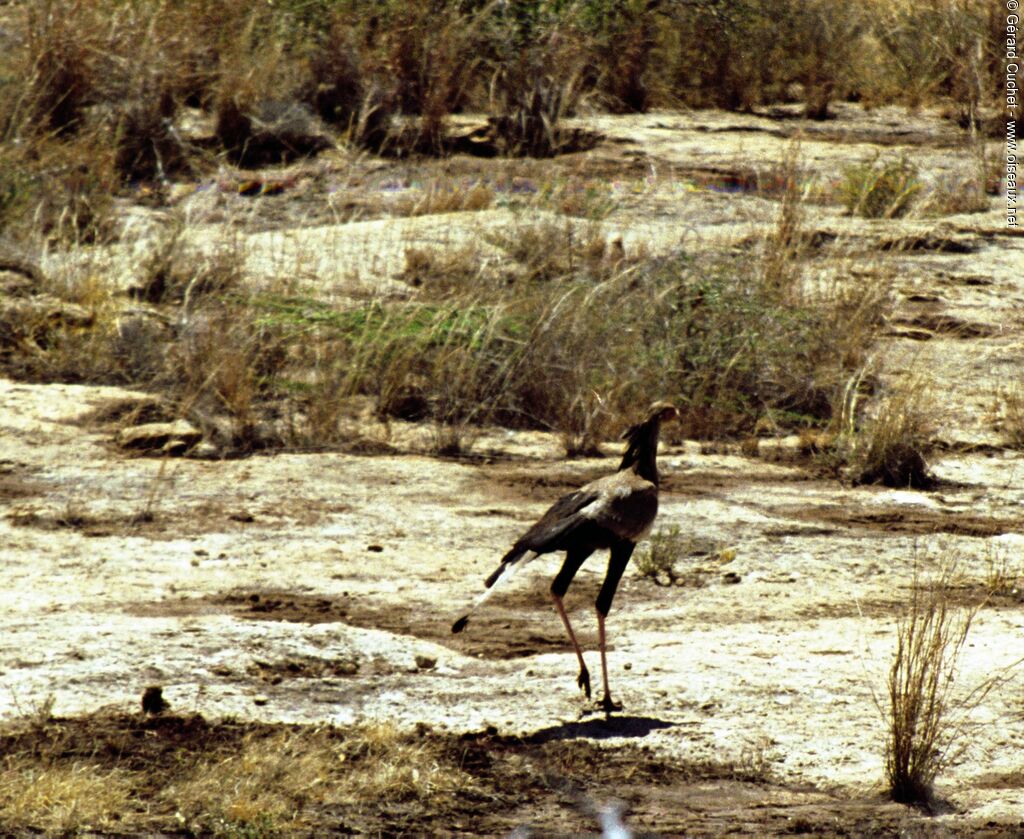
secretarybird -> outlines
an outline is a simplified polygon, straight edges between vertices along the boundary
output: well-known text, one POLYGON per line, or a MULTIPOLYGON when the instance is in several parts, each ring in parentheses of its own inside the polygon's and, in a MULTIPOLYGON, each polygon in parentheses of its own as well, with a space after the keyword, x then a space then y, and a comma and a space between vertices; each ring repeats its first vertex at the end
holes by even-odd
MULTIPOLYGON (((637 543, 649 533, 657 514, 659 478, 656 457, 661 423, 678 418, 678 410, 668 402, 655 402, 643 421, 631 427, 623 436, 627 446, 618 470, 558 499, 547 511, 507 552, 496 569, 485 581, 486 590, 477 600, 470 611, 485 601, 493 592, 496 584, 507 579, 518 565, 546 553, 565 551, 565 559, 551 586, 551 595, 576 654, 580 668, 578 683, 589 700, 591 696, 590 677, 577 639, 563 604, 563 599, 572 580, 586 559, 596 550, 608 549, 610 553, 607 572, 596 601, 604 695, 600 705, 607 714, 622 707, 610 697, 606 655, 605 622, 617 587, 637 543)), ((464 630, 470 617, 467 613, 453 624, 452 633, 464 630)))

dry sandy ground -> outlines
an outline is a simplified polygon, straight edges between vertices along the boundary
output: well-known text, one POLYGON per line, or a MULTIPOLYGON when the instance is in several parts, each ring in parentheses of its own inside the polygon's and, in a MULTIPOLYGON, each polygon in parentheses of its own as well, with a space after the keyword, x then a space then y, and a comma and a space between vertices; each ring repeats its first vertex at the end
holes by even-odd
MULTIPOLYGON (((1023 654, 1024 602, 1009 594, 992 598, 978 615, 958 672, 962 695, 997 673, 1002 682, 966 715, 965 749, 940 779, 941 813, 933 817, 886 802, 882 794, 885 726, 880 709, 896 624, 912 579, 956 558, 966 603, 997 574, 1024 576, 1024 458, 1004 445, 993 416, 998 387, 1021 370, 1024 239, 1006 234, 995 198, 990 214, 892 222, 853 221, 824 206, 808 226, 839 236, 846 264, 878 266, 881 241, 929 234, 965 244, 964 253, 906 249, 888 253, 898 301, 883 346, 887 381, 926 368, 940 380, 942 454, 932 464, 941 484, 932 493, 844 487, 798 467, 687 446, 663 447, 662 527, 677 525, 694 543, 688 586, 664 587, 628 571, 610 619, 612 688, 625 709, 611 721, 592 715, 576 689, 575 661, 544 591, 558 560, 537 561, 454 638, 447 629, 509 543, 560 493, 615 467, 611 459, 561 461, 558 441, 541 434, 487 433, 476 446, 481 457, 456 461, 416 455, 281 454, 221 462, 132 458, 113 447, 111 429, 90 419, 98 407, 133 395, 111 388, 0 383, 0 718, 29 713, 52 694, 57 715, 134 710, 145 685, 160 684, 174 712, 254 721, 346 723, 380 718, 469 739, 480 756, 514 753, 555 774, 572 748, 584 769, 564 770, 590 802, 627 801, 626 822, 639 831, 712 836, 764 834, 1018 836, 1024 832, 1024 670, 1013 665, 1023 654)), ((556 164, 614 184, 622 198, 604 229, 657 247, 709 247, 750 236, 772 219, 776 204, 761 197, 703 189, 694 176, 768 169, 782 156, 793 121, 715 114, 601 120, 609 139, 586 157, 556 164)), ((244 249, 254 281, 302 261, 325 288, 391 286, 409 243, 448 244, 479 235, 479 226, 516 223, 510 209, 248 233, 244 249)), ((933 118, 852 112, 803 139, 803 160, 821 177, 884 146, 910 153, 930 178, 963 164, 954 134, 933 118)), ((443 814, 420 825, 484 833, 507 832, 520 823, 555 830, 594 829, 579 802, 553 782, 501 814, 443 814)), ((578 576, 568 603, 588 650, 597 641, 591 605, 604 569, 596 556, 578 576)))

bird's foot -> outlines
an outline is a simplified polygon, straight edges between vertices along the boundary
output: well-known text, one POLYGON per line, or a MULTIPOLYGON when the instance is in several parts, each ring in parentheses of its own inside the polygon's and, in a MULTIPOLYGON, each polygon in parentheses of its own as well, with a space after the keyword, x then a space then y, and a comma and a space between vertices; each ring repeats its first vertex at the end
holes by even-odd
POLYGON ((584 665, 581 669, 577 682, 579 687, 584 691, 585 695, 588 700, 591 698, 591 689, 589 671, 584 665))
POLYGON ((603 698, 598 704, 600 708, 606 715, 610 716, 613 712, 622 710, 622 704, 611 699, 610 695, 606 693, 603 698))

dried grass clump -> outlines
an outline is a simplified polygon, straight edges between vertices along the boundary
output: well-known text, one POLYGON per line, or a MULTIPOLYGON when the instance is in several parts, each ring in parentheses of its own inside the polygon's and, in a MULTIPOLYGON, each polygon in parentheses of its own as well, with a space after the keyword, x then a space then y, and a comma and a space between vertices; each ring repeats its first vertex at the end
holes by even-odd
MULTIPOLYGON (((615 421, 652 392, 671 394, 683 403, 683 434, 707 438, 750 432, 768 417, 775 428, 827 422, 852 365, 864 358, 852 343, 873 341, 880 296, 866 300, 863 285, 847 299, 828 289, 818 292, 751 281, 746 258, 695 260, 685 255, 610 264, 605 253, 592 262, 566 248, 566 262, 551 264, 559 252, 548 243, 543 268, 527 265, 511 285, 490 283, 464 270, 448 275, 443 297, 367 307, 330 316, 323 325, 337 340, 350 373, 333 386, 374 397, 382 414, 432 420, 448 430, 491 422, 513 427, 545 428, 561 432, 568 452, 586 453, 617 426, 615 421), (836 319, 841 317, 850 342, 836 340, 836 319)), ((417 251, 409 254, 409 270, 417 274, 438 267, 435 261, 417 251)))
POLYGON ((923 186, 917 176, 917 167, 904 157, 886 160, 876 157, 873 161, 849 167, 845 172, 839 188, 840 200, 851 214, 871 218, 895 218, 906 214, 923 186))
POLYGON ((191 835, 250 836, 305 834, 339 828, 338 813, 345 813, 343 824, 403 824, 410 814, 433 814, 454 806, 459 797, 476 794, 479 781, 458 766, 458 756, 445 741, 426 732, 402 732, 389 723, 371 723, 345 728, 248 724, 229 721, 213 724, 198 716, 97 715, 53 720, 48 704, 23 719, 5 725, 0 733, 5 752, 0 758, 0 823, 7 832, 60 834, 113 833, 129 835, 185 831, 191 835))
POLYGON ((383 15, 381 43, 384 67, 395 85, 395 102, 400 113, 416 117, 411 135, 405 142, 409 149, 437 153, 445 150, 447 116, 467 105, 472 89, 481 85, 483 57, 486 53, 487 34, 494 22, 495 7, 485 4, 474 9, 471 4, 446 2, 431 4, 394 4, 383 15))
POLYGON ((848 443, 850 447, 850 472, 855 483, 880 483, 886 486, 900 488, 929 489, 935 485, 935 479, 928 468, 925 456, 930 449, 936 421, 936 406, 926 380, 918 376, 897 389, 879 404, 874 414, 848 443))
POLYGON ((200 251, 185 244, 186 224, 182 218, 174 218, 168 226, 156 237, 150 253, 142 260, 137 284, 129 288, 130 296, 153 304, 166 303, 182 304, 187 310, 204 296, 219 295, 238 289, 242 278, 243 258, 237 247, 224 243, 209 251, 200 251))
POLYGON ((25 239, 40 238, 59 246, 68 247, 109 242, 116 237, 118 230, 114 199, 120 180, 116 168, 116 151, 105 137, 93 131, 83 131, 62 141, 48 138, 36 140, 30 145, 0 142, 0 226, 12 237, 25 239))
POLYGON ((997 401, 1001 409, 1000 416, 997 420, 997 426, 1003 433, 1011 446, 1017 449, 1024 449, 1024 385, 1018 382, 1013 382, 1001 388, 997 396, 997 401))
POLYGON ((968 173, 966 174, 951 174, 942 178, 922 196, 918 210, 922 215, 935 216, 987 212, 990 203, 990 199, 986 189, 985 181, 981 173, 968 173))
POLYGON ((661 528, 652 533, 647 543, 641 546, 635 557, 635 565, 637 572, 660 585, 673 585, 678 578, 675 565, 690 553, 691 541, 689 536, 683 533, 679 525, 673 525, 667 528, 661 528))
POLYGON ((651 90, 652 58, 658 45, 658 29, 671 24, 661 3, 645 2, 587 4, 583 10, 581 23, 588 36, 593 73, 597 76, 595 87, 609 110, 622 113, 645 112, 659 94, 651 90))
POLYGON ((381 75, 375 72, 371 61, 361 49, 361 43, 366 34, 340 14, 333 16, 328 30, 315 39, 308 62, 308 76, 301 93, 303 100, 309 103, 322 120, 341 129, 348 142, 357 147, 382 149, 389 138, 391 117, 394 111, 393 92, 381 75))
POLYGON ((71 4, 63 0, 43 0, 37 4, 30 4, 26 20, 25 56, 20 56, 27 71, 24 120, 36 135, 68 135, 76 132, 83 126, 86 107, 96 103, 98 96, 97 86, 102 76, 101 60, 109 43, 109 22, 103 20, 102 12, 97 3, 71 4))
POLYGON ((118 831, 123 814, 132 807, 133 789, 130 773, 124 770, 106 768, 88 761, 48 764, 31 755, 19 754, 0 758, 0 822, 6 830, 72 834, 88 831, 118 831))
POLYGON ((277 833, 303 829, 305 812, 308 808, 343 807, 358 811, 371 807, 379 811, 409 802, 440 804, 472 788, 473 779, 445 758, 438 746, 430 741, 417 741, 388 724, 369 724, 340 734, 331 730, 247 735, 233 753, 199 761, 188 777, 163 789, 159 797, 180 812, 190 831, 222 834, 277 833))
POLYGON ((486 282, 479 252, 470 245, 457 248, 407 248, 405 252, 405 266, 400 276, 403 281, 416 288, 421 288, 430 299, 442 299, 453 294, 464 294, 468 291, 483 288, 486 282))
POLYGON ((168 362, 162 375, 163 387, 182 408, 182 413, 195 415, 203 420, 209 434, 227 451, 246 451, 283 445, 281 435, 264 422, 266 404, 276 396, 288 357, 288 336, 283 330, 254 318, 244 301, 229 298, 212 298, 192 313, 168 352, 168 362), (219 417, 227 418, 227 425, 216 422, 219 417))
POLYGON ((478 211, 488 209, 494 204, 495 194, 493 189, 482 183, 475 183, 467 187, 456 183, 436 181, 428 185, 421 196, 406 198, 396 203, 391 209, 394 214, 400 216, 416 216, 465 211, 478 211))
MULTIPOLYGON (((180 58, 194 52, 195 35, 188 30, 192 22, 176 5, 149 3, 113 10, 108 3, 49 0, 31 6, 26 18, 25 53, 7 59, 30 80, 17 107, 5 107, 8 128, 24 142, 38 142, 90 132, 101 135, 104 148, 109 147, 118 176, 127 179, 160 179, 191 169, 190 150, 178 134, 175 125, 181 96, 188 83, 180 58)), ((79 154, 79 160, 92 161, 91 156, 79 154)))
POLYGON ((495 48, 496 56, 491 65, 489 113, 492 131, 503 154, 510 156, 551 157, 567 149, 579 147, 579 136, 560 127, 559 123, 577 110, 586 92, 584 40, 573 17, 575 11, 569 8, 564 19, 546 19, 543 15, 523 16, 503 23, 495 48))
POLYGON ((892 797, 899 802, 929 805, 933 802, 935 781, 960 750, 965 712, 975 707, 994 686, 994 680, 987 680, 982 687, 964 696, 954 695, 958 663, 979 607, 956 608, 950 599, 950 585, 956 568, 947 565, 934 581, 926 582, 915 574, 905 611, 897 623, 894 657, 888 673, 886 718, 888 725, 885 762, 886 775, 892 797))
POLYGON ((580 227, 569 220, 561 221, 554 218, 542 218, 531 222, 520 222, 506 230, 495 230, 485 235, 485 240, 499 248, 512 261, 515 279, 530 282, 541 282, 584 275, 588 275, 596 279, 606 279, 627 266, 621 240, 611 248, 599 226, 591 225, 580 227))

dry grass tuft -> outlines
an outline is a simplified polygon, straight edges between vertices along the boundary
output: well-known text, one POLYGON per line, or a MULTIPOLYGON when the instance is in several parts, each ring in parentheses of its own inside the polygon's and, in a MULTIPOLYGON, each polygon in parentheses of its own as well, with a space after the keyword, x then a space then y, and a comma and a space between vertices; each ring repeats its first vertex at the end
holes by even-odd
POLYGON ((1024 449, 1024 384, 1013 382, 1001 388, 996 397, 998 415, 996 419, 996 427, 1002 431, 1010 445, 1017 449, 1024 449))
POLYGON ((953 696, 957 665, 979 606, 960 609, 953 607, 949 592, 954 569, 946 566, 935 581, 927 582, 915 575, 905 613, 897 623, 896 647, 887 682, 887 709, 888 735, 885 764, 890 792, 895 801, 929 805, 933 802, 935 780, 955 756, 960 746, 964 711, 976 706, 993 685, 992 681, 965 698, 953 696))
POLYGON ((337 812, 345 811, 345 823, 415 812, 440 813, 477 789, 477 780, 459 768, 441 738, 400 731, 389 723, 370 723, 345 729, 207 722, 199 717, 96 716, 67 720, 46 717, 32 718, 0 731, 7 752, 0 760, 0 823, 6 830, 75 833, 98 831, 134 833, 171 829, 204 835, 227 836, 277 835, 338 825, 337 812))
POLYGON ((635 566, 638 573, 660 586, 674 586, 696 588, 703 587, 724 566, 735 560, 735 551, 685 533, 677 524, 654 531, 648 542, 639 547, 635 556, 635 566), (685 560, 697 557, 703 558, 699 564, 692 564, 684 571, 679 571, 678 566, 685 560))
POLYGON ((917 209, 920 214, 930 216, 943 216, 947 215, 986 212, 991 201, 986 189, 986 181, 983 172, 950 174, 942 178, 923 196, 917 209))
POLYGON ((634 564, 637 572, 658 584, 671 585, 677 580, 676 565, 688 552, 689 540, 677 524, 667 528, 662 528, 651 534, 648 542, 640 547, 636 554, 634 564))
POLYGON ((155 239, 147 256, 142 260, 137 284, 129 288, 129 296, 154 304, 165 303, 177 303, 189 311, 206 296, 221 296, 238 288, 242 279, 243 257, 238 247, 227 241, 206 252, 185 245, 186 221, 177 216, 155 239))
POLYGON ((493 189, 482 183, 476 183, 466 189, 457 184, 435 181, 429 185, 422 196, 403 199, 390 208, 393 214, 399 216, 416 216, 465 211, 478 211, 490 208, 494 204, 495 196, 493 189))
POLYGON ((551 157, 565 150, 579 148, 578 137, 558 126, 562 119, 576 112, 586 92, 585 68, 587 59, 584 40, 576 19, 576 9, 569 7, 560 19, 529 12, 502 23, 498 41, 495 45, 496 57, 491 63, 490 98, 491 127, 503 153, 509 156, 551 157))
POLYGON ((125 812, 130 809, 133 795, 130 773, 122 770, 105 768, 87 761, 76 761, 69 764, 46 765, 30 755, 14 755, 0 759, 0 821, 7 830, 40 830, 49 833, 73 834, 85 831, 116 831, 125 812))
POLYGON ((1019 556, 1011 556, 1007 551, 996 548, 991 548, 986 557, 986 569, 983 583, 984 589, 988 596, 1006 598, 1018 602, 1024 601, 1024 566, 1019 556))
POLYGON ((462 247, 445 249, 412 247, 405 250, 405 266, 400 276, 403 281, 416 288, 422 288, 431 299, 440 300, 454 293, 465 293, 468 289, 479 288, 485 283, 479 251, 468 245, 462 247))
POLYGON ((924 377, 915 377, 898 388, 879 404, 874 414, 846 443, 849 448, 850 473, 855 483, 880 483, 888 487, 926 489, 934 486, 935 480, 928 468, 925 456, 931 446, 931 439, 935 429, 936 404, 924 377))
POLYGON ((851 214, 872 218, 892 218, 901 216, 907 213, 922 187, 917 175, 917 168, 904 157, 884 160, 877 157, 872 161, 849 167, 845 172, 839 188, 840 200, 851 214))
POLYGON ((436 806, 473 787, 472 778, 446 760, 436 742, 415 740, 388 723, 371 723, 345 732, 343 737, 333 730, 293 731, 248 734, 230 755, 217 755, 197 763, 187 777, 163 789, 160 797, 183 815, 184 823, 190 831, 221 834, 244 831, 279 832, 301 829, 305 823, 304 811, 311 807, 378 808, 386 809, 411 801, 436 806))

